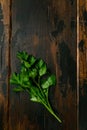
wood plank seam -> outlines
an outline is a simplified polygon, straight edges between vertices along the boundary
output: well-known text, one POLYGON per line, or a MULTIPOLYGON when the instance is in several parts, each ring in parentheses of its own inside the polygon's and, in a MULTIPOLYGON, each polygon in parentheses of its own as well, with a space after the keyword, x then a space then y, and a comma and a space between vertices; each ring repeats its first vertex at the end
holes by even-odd
POLYGON ((7 123, 8 121, 7 128, 9 130, 10 128, 10 124, 9 120, 10 110, 10 81, 11 67, 11 55, 10 54, 11 48, 12 34, 12 0, 9 0, 9 34, 8 47, 8 80, 7 91, 8 97, 7 101, 8 99, 7 106, 7 123))
POLYGON ((79 130, 79 47, 78 49, 79 41, 80 41, 79 38, 79 0, 77 0, 77 130, 79 130))

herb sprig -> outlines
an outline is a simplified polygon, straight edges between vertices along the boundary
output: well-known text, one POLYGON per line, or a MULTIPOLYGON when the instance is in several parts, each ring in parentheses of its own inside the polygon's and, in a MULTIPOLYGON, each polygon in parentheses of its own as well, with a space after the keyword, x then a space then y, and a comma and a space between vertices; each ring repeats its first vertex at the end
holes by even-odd
POLYGON ((41 59, 38 59, 31 55, 28 55, 28 53, 24 51, 17 53, 17 57, 18 57, 21 63, 21 65, 20 72, 18 73, 13 73, 10 79, 10 83, 16 85, 16 87, 14 89, 15 92, 19 92, 24 91, 28 92, 29 96, 30 94, 30 99, 31 101, 41 103, 60 123, 62 122, 59 117, 55 114, 49 102, 48 96, 49 92, 49 87, 52 86, 56 85, 56 78, 54 74, 49 73, 46 63, 41 59))

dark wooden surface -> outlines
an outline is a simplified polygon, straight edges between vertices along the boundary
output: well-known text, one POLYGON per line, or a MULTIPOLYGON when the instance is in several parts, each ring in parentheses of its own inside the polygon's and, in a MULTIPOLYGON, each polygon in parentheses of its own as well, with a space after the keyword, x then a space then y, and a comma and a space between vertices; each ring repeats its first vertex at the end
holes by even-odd
POLYGON ((39 0, 17 0, 7 1, 3 0, 3 1, 0 0, 0 30, 0 62, 4 64, 0 64, 0 78, 1 76, 0 85, 0 130, 59 130, 57 129, 64 130, 77 130, 77 85, 76 80, 77 71, 76 67, 77 63, 77 36, 76 31, 77 33, 76 23, 77 11, 76 13, 77 7, 77 0, 43 0, 45 1, 39 0), (44 59, 47 63, 51 71, 56 74, 57 80, 57 85, 53 88, 50 89, 50 101, 54 109, 59 115, 62 120, 62 124, 60 124, 48 113, 46 109, 45 109, 39 104, 33 103, 29 101, 29 96, 25 93, 15 94, 13 91, 13 86, 9 86, 9 82, 10 68, 11 66, 11 73, 15 71, 19 71, 19 62, 16 57, 16 53, 21 50, 24 50, 31 54, 35 55, 36 57, 40 57, 44 59), (12 27, 10 20, 12 17, 12 27), (5 36, 4 41, 3 40, 3 35, 5 36), (2 45, 3 47, 4 50, 2 50, 2 45), (10 12, 11 10, 12 8, 12 12, 10 12))
POLYGON ((86 0, 82 1, 80 0, 80 35, 79 50, 79 55, 80 59, 79 57, 80 71, 80 93, 79 108, 80 118, 79 122, 80 126, 80 130, 86 130, 87 128, 87 2, 86 0))
POLYGON ((8 70, 9 72, 9 63, 8 58, 9 60, 8 56, 9 52, 9 24, 10 26, 9 22, 10 24, 9 19, 9 2, 10 4, 9 0, 5 1, 6 0, 0 0, 0 130, 7 130, 9 126, 7 125, 9 125, 8 121, 9 117, 9 105, 8 96, 9 98, 8 92, 9 94, 8 90, 9 86, 8 88, 9 81, 8 77, 9 73, 8 70))

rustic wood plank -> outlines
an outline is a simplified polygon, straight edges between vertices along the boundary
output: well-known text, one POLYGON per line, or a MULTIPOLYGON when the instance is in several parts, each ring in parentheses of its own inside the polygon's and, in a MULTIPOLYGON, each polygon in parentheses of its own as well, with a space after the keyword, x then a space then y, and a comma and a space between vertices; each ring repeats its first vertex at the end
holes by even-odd
POLYGON ((80 119, 79 122, 80 126, 80 130, 86 130, 87 128, 87 121, 86 123, 87 117, 87 1, 85 0, 84 1, 80 0, 80 6, 79 4, 80 12, 80 26, 79 24, 80 28, 79 26, 80 30, 80 35, 79 50, 79 57, 80 73, 80 99, 79 103, 80 101, 79 108, 79 115, 80 119))
MULTIPOLYGON (((53 39, 53 41, 55 40, 55 45, 52 45, 52 50, 53 56, 52 54, 54 61, 55 59, 56 72, 58 79, 58 85, 56 89, 55 94, 57 109, 59 110, 60 108, 60 112, 63 113, 64 122, 63 127, 63 129, 77 129, 77 121, 76 117, 77 113, 76 106, 77 103, 76 102, 76 65, 76 1, 73 1, 73 4, 70 4, 70 2, 64 1, 63 0, 58 2, 59 1, 54 0, 52 4, 53 8, 52 13, 53 11, 53 16, 55 16, 53 20, 54 20, 54 25, 56 25, 56 20, 58 23, 60 28, 57 29, 59 29, 56 36, 56 28, 53 33, 50 34, 53 34, 55 39, 53 39), (70 116, 72 116, 72 120, 71 122, 70 116), (63 9, 60 8, 63 7, 63 9), (56 13, 56 17, 55 15, 56 13), (68 79, 69 77, 69 81, 68 79), (67 113, 68 111, 68 115, 67 113), (69 126, 68 124, 69 122, 69 126), (56 62, 57 61, 59 62, 56 62)), ((49 126, 50 128, 50 125, 49 126)))
POLYGON ((41 105, 34 103, 30 102, 27 94, 22 94, 18 95, 13 93, 11 89, 10 95, 11 99, 10 100, 10 130, 28 130, 26 129, 35 130, 49 130, 53 129, 58 130, 56 129, 67 130, 77 130, 77 99, 76 95, 77 91, 76 78, 76 45, 77 47, 76 38, 76 4, 76 0, 58 0, 60 1, 54 0, 43 0, 45 1, 39 0, 34 1, 32 0, 13 0, 12 7, 12 33, 11 56, 11 66, 12 72, 14 71, 18 71, 19 69, 19 62, 16 58, 16 55, 17 51, 21 50, 25 50, 30 54, 43 58, 47 63, 50 68, 50 70, 56 74, 57 78, 57 84, 55 88, 51 89, 50 90, 50 100, 53 105, 53 107, 59 114, 63 121, 62 125, 59 124, 41 105))
POLYGON ((5 1, 6 0, 0 0, 0 130, 8 130, 9 128, 8 121, 9 123, 9 119, 8 112, 9 114, 8 101, 8 73, 9 63, 8 59, 9 49, 8 51, 9 43, 9 24, 10 26, 9 17, 9 4, 10 4, 9 0, 5 1))

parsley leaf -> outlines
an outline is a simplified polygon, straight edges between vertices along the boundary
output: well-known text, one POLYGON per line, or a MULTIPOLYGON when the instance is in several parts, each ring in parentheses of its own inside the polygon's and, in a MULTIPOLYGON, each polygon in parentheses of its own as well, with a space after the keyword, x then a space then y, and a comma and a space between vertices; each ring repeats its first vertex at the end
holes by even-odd
POLYGON ((49 89, 50 87, 56 85, 56 79, 55 75, 48 72, 48 69, 46 63, 41 59, 42 58, 38 59, 31 55, 28 55, 28 53, 24 51, 17 53, 17 57, 18 57, 21 63, 21 66, 20 71, 17 75, 17 73, 13 73, 10 79, 10 83, 14 85, 16 85, 16 86, 13 90, 16 92, 20 92, 24 91, 28 92, 29 96, 30 94, 30 99, 31 101, 40 103, 55 117, 60 123, 62 122, 59 117, 55 114, 50 104, 48 99, 49 89), (43 80, 43 76, 45 77, 43 80))

